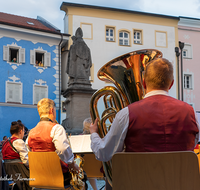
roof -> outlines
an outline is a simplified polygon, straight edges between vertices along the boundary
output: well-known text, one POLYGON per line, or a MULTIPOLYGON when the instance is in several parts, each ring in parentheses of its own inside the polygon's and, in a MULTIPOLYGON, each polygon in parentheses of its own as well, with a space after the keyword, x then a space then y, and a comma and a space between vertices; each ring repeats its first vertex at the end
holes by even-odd
POLYGON ((89 5, 75 3, 67 2, 62 2, 61 6, 60 7, 61 10, 65 10, 64 6, 65 7, 66 6, 79 7, 86 8, 99 9, 103 10, 116 11, 130 13, 136 14, 140 14, 152 16, 161 17, 173 19, 179 20, 179 17, 177 16, 172 16, 159 14, 151 13, 136 11, 129 10, 116 8, 108 7, 99 6, 89 5))
POLYGON ((42 21, 36 19, 25 17, 9 14, 1 12, 0 13, 0 24, 4 24, 14 26, 30 29, 41 31, 53 33, 55 33, 59 34, 60 32, 61 31, 56 28, 55 28, 51 25, 44 24, 42 21))

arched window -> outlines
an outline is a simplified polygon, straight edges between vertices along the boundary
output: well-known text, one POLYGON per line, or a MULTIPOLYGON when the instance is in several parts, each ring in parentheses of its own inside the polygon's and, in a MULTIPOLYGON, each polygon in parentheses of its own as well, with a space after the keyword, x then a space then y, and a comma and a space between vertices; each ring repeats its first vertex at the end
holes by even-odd
POLYGON ((130 44, 129 45, 130 41, 130 36, 129 32, 125 31, 120 31, 119 34, 119 45, 129 46, 130 44))

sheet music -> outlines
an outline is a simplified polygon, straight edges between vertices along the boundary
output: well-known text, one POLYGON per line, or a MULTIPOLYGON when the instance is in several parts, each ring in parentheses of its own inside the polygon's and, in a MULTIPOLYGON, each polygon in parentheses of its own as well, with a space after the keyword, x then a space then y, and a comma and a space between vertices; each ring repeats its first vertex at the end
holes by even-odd
POLYGON ((91 147, 91 145, 90 134, 88 135, 75 135, 69 136, 69 138, 73 154, 74 153, 90 153, 92 152, 91 147))

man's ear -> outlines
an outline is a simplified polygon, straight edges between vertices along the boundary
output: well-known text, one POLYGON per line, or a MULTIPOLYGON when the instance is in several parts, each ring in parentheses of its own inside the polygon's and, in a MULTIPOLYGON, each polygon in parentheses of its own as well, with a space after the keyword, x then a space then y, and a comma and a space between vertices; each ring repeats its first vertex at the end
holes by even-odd
POLYGON ((170 90, 173 85, 174 83, 174 80, 173 80, 169 88, 170 90))
POLYGON ((143 86, 145 90, 146 88, 146 83, 144 77, 143 79, 143 86))
POLYGON ((54 112, 53 113, 53 109, 52 106, 49 110, 49 114, 53 114, 54 112))

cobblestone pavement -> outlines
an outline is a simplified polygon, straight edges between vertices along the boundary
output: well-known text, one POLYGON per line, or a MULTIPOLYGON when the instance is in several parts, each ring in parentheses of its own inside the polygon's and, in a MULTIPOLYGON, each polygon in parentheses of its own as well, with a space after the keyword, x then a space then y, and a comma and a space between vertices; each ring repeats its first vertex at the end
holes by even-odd
MULTIPOLYGON (((98 187, 98 190, 100 190, 101 189, 101 190, 104 190, 105 189, 105 187, 103 187, 105 185, 105 181, 104 180, 99 180, 99 179, 97 179, 97 187, 98 187), (103 187, 103 188, 102 187, 103 187), (101 188, 102 188, 102 189, 101 188)), ((93 190, 92 186, 90 185, 89 181, 87 181, 87 184, 88 184, 88 190, 93 190)))

